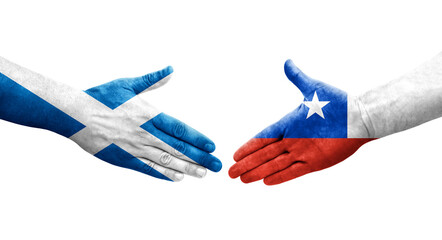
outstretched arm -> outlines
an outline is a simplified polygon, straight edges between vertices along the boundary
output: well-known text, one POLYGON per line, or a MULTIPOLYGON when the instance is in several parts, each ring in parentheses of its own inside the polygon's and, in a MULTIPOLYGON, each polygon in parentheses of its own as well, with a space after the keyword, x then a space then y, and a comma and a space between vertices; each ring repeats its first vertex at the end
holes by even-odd
POLYGON ((229 170, 229 175, 233 178, 240 177, 244 183, 252 182, 263 179, 265 184, 272 185, 282 183, 309 173, 327 168, 344 160, 350 156, 361 146, 369 141, 413 127, 441 116, 442 112, 442 53, 418 68, 411 73, 378 88, 372 90, 358 97, 351 96, 341 90, 307 76, 289 60, 285 65, 285 72, 289 80, 299 88, 305 97, 303 102, 300 106, 277 122, 269 126, 237 150, 234 156, 235 163, 229 170))
POLYGON ((206 173, 206 168, 218 172, 221 168, 221 162, 211 154, 215 149, 215 145, 211 140, 187 125, 159 111, 139 97, 138 94, 160 87, 169 80, 173 71, 171 67, 140 77, 119 79, 85 91, 78 90, 52 80, 12 63, 5 59, 0 57, 0 118, 18 124, 50 130, 71 139, 92 155, 112 164, 141 172, 158 178, 175 181, 181 180, 186 174, 202 178, 206 173))

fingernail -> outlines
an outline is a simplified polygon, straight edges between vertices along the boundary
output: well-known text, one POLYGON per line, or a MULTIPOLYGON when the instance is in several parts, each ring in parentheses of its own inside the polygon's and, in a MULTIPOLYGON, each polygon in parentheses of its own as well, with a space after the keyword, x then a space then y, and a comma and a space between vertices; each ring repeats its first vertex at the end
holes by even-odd
POLYGON ((211 143, 207 143, 206 145, 205 143, 205 150, 209 152, 213 152, 215 149, 215 145, 211 143))
POLYGON ((180 181, 184 178, 184 174, 180 173, 175 173, 175 175, 174 173, 175 181, 180 181))
POLYGON ((220 171, 222 167, 222 163, 218 161, 213 161, 210 165, 212 171, 217 172, 219 172, 220 171))
POLYGON ((206 174, 207 172, 205 168, 197 168, 196 172, 197 176, 203 178, 206 174))

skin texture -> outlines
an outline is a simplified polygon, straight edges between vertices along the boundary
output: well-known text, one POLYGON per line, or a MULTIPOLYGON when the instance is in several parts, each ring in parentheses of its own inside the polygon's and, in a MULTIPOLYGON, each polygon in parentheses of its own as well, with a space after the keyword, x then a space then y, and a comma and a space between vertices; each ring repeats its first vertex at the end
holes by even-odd
POLYGON ((178 120, 161 112, 141 98, 139 94, 162 86, 169 80, 173 71, 171 67, 139 77, 118 79, 85 91, 78 90, 52 80, 0 58, 0 118, 18 124, 50 130, 71 139, 86 151, 104 161, 118 166, 135 170, 162 179, 174 181, 181 181, 185 174, 197 177, 204 177, 207 169, 217 172, 221 169, 222 165, 220 161, 210 153, 215 150, 215 144, 208 138, 194 129, 178 120))
POLYGON ((361 146, 371 140, 368 136, 356 99, 348 95, 343 91, 309 77, 300 71, 289 59, 285 65, 285 72, 289 80, 299 88, 305 97, 304 103, 277 122, 268 127, 237 150, 234 156, 235 164, 228 170, 231 178, 240 177, 242 182, 249 183, 263 179, 266 185, 273 185, 282 183, 296 178, 311 172, 318 171, 334 165, 344 160, 350 156, 361 146), (326 96, 322 109, 322 115, 309 113, 311 107, 306 106, 316 97, 321 101, 321 97, 326 96), (350 135, 354 138, 346 138, 350 135))
POLYGON ((234 154, 234 159, 237 163, 230 168, 229 175, 233 178, 240 176, 241 181, 245 183, 249 183, 264 179, 265 185, 276 185, 296 178, 311 172, 318 171, 332 166, 344 160, 350 156, 361 146, 372 139, 358 138, 350 139, 342 138, 334 139, 324 138, 320 139, 302 138, 272 139, 274 142, 249 154, 247 150, 255 149, 264 144, 260 138, 250 140, 234 154))
MULTIPOLYGON (((311 172, 320 170, 334 165, 347 158, 366 142, 411 128, 442 116, 442 52, 432 59, 418 67, 409 73, 384 85, 371 90, 357 97, 347 95, 347 138, 329 138, 328 133, 333 132, 337 129, 325 127, 312 129, 303 123, 304 117, 308 113, 303 104, 276 123, 267 128, 240 148, 234 155, 234 159, 237 163, 230 168, 229 175, 233 178, 240 177, 243 182, 247 183, 263 179, 265 184, 270 185, 278 184, 293 179, 311 172), (313 136, 315 138, 303 138, 302 134, 313 136), (304 133, 310 131, 309 135, 304 133)), ((287 76, 301 91, 306 99, 311 100, 312 91, 318 92, 318 96, 324 95, 324 91, 329 94, 327 100, 331 98, 339 101, 346 94, 340 90, 306 76, 290 60, 285 63, 285 71, 287 76)), ((327 112, 327 105, 322 109, 326 117, 336 117, 336 112, 327 112)), ((331 126, 338 126, 340 122, 334 122, 331 126)))
POLYGON ((373 89, 363 94, 358 98, 363 108, 363 114, 364 120, 367 124, 369 136, 374 138, 378 138, 409 129, 431 120, 438 118, 442 116, 442 52, 410 72, 382 86, 373 89))

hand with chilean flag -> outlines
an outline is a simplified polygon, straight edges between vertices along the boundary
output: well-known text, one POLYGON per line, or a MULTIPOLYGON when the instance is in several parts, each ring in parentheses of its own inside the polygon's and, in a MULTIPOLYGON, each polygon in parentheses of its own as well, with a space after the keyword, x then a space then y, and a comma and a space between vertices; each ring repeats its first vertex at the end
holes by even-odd
POLYGON ((284 67, 285 73, 289 80, 301 91, 304 97, 304 102, 291 112, 277 122, 266 128, 237 150, 234 156, 235 163, 228 172, 231 178, 240 177, 245 184, 263 179, 266 185, 273 185, 282 183, 312 172, 330 167, 344 160, 354 153, 361 146, 375 138, 369 138, 369 133, 364 123, 357 98, 353 98, 343 91, 320 81, 310 78, 294 65, 292 61, 287 60, 284 67))

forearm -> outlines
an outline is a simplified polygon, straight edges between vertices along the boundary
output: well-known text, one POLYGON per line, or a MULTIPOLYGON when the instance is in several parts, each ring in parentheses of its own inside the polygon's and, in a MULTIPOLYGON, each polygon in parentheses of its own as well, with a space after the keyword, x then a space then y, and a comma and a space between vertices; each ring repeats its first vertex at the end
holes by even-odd
POLYGON ((69 137, 84 127, 81 123, 72 118, 70 114, 81 110, 77 106, 76 108, 73 99, 79 91, 68 86, 49 79, 41 75, 19 66, 1 57, 0 58, 0 118, 8 121, 27 126, 46 129, 55 132, 64 136, 69 137))
POLYGON ((369 137, 378 138, 408 129, 442 116, 442 52, 431 60, 420 66, 410 73, 390 82, 387 84, 369 91, 359 97, 360 108, 363 120, 369 133, 369 137))

